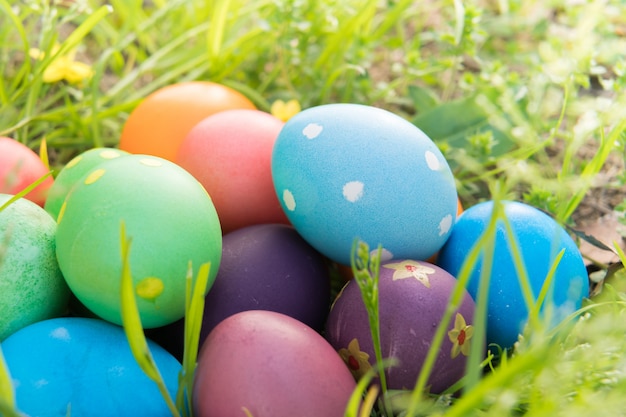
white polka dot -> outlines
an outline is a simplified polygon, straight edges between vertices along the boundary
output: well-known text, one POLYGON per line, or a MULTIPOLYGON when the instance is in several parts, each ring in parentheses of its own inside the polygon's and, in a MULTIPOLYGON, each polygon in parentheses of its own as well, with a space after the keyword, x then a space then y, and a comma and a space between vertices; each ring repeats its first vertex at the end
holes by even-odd
POLYGON ((323 128, 324 127, 320 125, 315 123, 309 123, 303 130, 302 132, 304 136, 305 136, 309 139, 313 139, 317 137, 322 132, 323 128))
POLYGON ((144 158, 139 160, 140 163, 146 166, 153 167, 159 167, 163 165, 161 161, 156 159, 148 158, 144 158))
POLYGON ((442 219, 439 224, 439 236, 441 236, 447 233, 450 229, 452 225, 452 215, 449 214, 442 218, 442 219))
POLYGON ((361 181, 352 181, 347 183, 343 187, 343 194, 344 198, 350 202, 355 202, 360 199, 363 195, 363 191, 364 185, 361 181))
POLYGON ((294 211, 296 207, 296 203, 295 199, 293 195, 289 190, 285 189, 283 192, 283 201, 286 207, 289 211, 294 211))
POLYGON ((430 151, 426 151, 425 156, 426 161, 429 168, 434 171, 438 170, 440 168, 440 164, 439 160, 436 155, 432 152, 430 151))
POLYGON ((59 327, 51 331, 50 335, 52 338, 61 340, 65 341, 69 341, 71 338, 68 330, 64 327, 59 327))

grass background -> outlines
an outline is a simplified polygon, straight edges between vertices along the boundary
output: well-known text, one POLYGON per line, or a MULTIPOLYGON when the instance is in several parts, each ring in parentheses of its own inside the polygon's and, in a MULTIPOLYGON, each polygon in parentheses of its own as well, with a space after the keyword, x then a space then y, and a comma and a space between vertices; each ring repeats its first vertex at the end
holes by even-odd
MULTIPOLYGON (((600 195, 604 206, 622 221, 626 210, 624 161, 626 118, 626 3, 620 0, 483 0, 375 0, 217 0, 87 1, 0 0, 0 136, 10 136, 36 150, 45 138, 53 168, 58 169, 78 153, 96 146, 116 146, 126 117, 144 96, 160 87, 179 81, 200 79, 221 82, 244 93, 265 111, 276 100, 298 99, 303 108, 334 102, 353 102, 384 107, 414 122, 436 141, 453 168, 461 199, 466 207, 488 198, 523 200, 552 214, 559 222, 574 227, 590 217, 601 217, 586 201, 600 195), (94 73, 80 84, 43 81, 47 66, 74 51, 76 61, 87 63, 94 73), (43 60, 31 57, 32 47, 45 53, 43 60)), ((418 404, 400 396, 391 401, 394 415, 609 415, 625 415, 621 394, 626 370, 623 269, 595 261, 604 289, 600 304, 589 303, 580 320, 574 318, 561 332, 537 328, 522 339, 514 355, 494 368, 463 397, 419 398, 418 404)), ((480 364, 475 362, 469 373, 477 374, 480 364)))

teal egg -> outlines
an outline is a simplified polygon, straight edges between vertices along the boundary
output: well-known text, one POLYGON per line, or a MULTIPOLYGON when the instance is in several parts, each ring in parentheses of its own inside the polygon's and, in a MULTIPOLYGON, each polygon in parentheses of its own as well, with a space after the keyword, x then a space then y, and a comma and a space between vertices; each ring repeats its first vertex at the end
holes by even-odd
POLYGON ((76 182, 89 171, 101 163, 128 154, 127 152, 113 148, 93 148, 78 155, 68 162, 61 170, 56 177, 54 182, 49 189, 44 208, 56 221, 62 205, 67 195, 76 182))
MULTIPOLYGON (((36 323, 17 332, 3 342, 2 349, 13 384, 17 409, 26 416, 51 417, 78 416, 104 417, 145 416, 171 416, 169 409, 156 384, 146 376, 134 359, 123 329, 101 320, 84 318, 57 318, 36 323)), ((180 363, 166 351, 148 340, 148 347, 157 366, 170 396, 174 399, 177 391, 180 363)))
POLYGON ((130 155, 103 162, 80 179, 63 203, 57 222, 57 255, 60 267, 70 287, 76 296, 87 308, 100 317, 116 324, 121 324, 120 282, 122 267, 121 242, 121 229, 124 224, 126 236, 132 240, 129 259, 140 316, 145 328, 159 327, 173 322, 183 317, 185 308, 186 274, 191 263, 195 275, 202 264, 210 263, 209 288, 214 280, 221 259, 222 239, 220 223, 212 200, 198 181, 178 165, 158 157, 142 155, 130 155))
MULTIPOLYGON (((540 315, 545 322, 553 326, 565 320, 582 306, 583 299, 589 295, 589 281, 583 258, 576 243, 562 226, 545 213, 527 204, 514 201, 502 201, 502 207, 510 228, 500 219, 496 222, 493 262, 487 266, 486 248, 482 247, 475 265, 471 266, 467 289, 472 297, 478 297, 483 278, 488 286, 487 321, 486 325, 487 345, 495 344, 507 349, 513 347, 529 320, 529 302, 534 307, 539 300, 540 294, 545 290, 545 300, 541 303, 540 315), (516 256, 518 256, 526 277, 516 267, 516 256), (522 282, 530 289, 528 300, 522 282)), ((458 276, 474 247, 488 229, 494 210, 494 201, 485 201, 469 208, 458 218, 450 237, 438 255, 437 263, 454 276, 458 276)))
POLYGON ((335 103, 305 109, 287 121, 275 142, 272 155, 271 168, 275 192, 290 223, 312 247, 339 264, 350 265, 352 248, 356 239, 364 241, 372 248, 383 246, 383 260, 398 259, 426 260, 439 250, 450 234, 457 213, 457 195, 454 177, 447 162, 435 143, 417 127, 400 116, 380 108, 348 103, 335 103))
MULTIPOLYGON (((0 341, 21 328, 38 321, 61 315, 66 311, 70 293, 59 268, 55 254, 55 240, 56 224, 50 215, 35 203, 22 198, 15 201, 0 212, 0 341)), ((8 201, 13 195, 0 194, 0 207, 8 201)))

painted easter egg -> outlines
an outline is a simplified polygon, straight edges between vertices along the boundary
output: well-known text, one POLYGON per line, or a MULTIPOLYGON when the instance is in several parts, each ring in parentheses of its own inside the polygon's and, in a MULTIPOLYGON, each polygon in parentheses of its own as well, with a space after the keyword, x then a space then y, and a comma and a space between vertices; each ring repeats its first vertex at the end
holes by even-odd
MULTIPOLYGON (((36 153, 25 145, 11 138, 5 137, 0 137, 0 193, 13 195, 17 194, 49 172, 49 171, 36 153)), ((50 175, 40 184, 24 197, 43 207, 45 202, 48 190, 53 183, 53 179, 50 175)))
POLYGON ((383 109, 355 104, 330 104, 307 109, 287 121, 276 141, 272 157, 272 173, 276 193, 289 220, 299 233, 316 249, 333 260, 345 265, 350 264, 350 255, 355 239, 359 238, 371 247, 384 246, 384 259, 399 258, 426 259, 437 251, 447 239, 456 216, 457 196, 454 179, 448 164, 435 144, 418 128, 404 119, 383 109))
POLYGON ((136 290, 139 310, 144 327, 157 327, 176 321, 184 315, 187 270, 190 261, 195 274, 203 263, 211 262, 209 288, 217 274, 222 248, 222 236, 217 214, 209 196, 193 176, 177 165, 161 158, 143 155, 131 155, 103 162, 83 176, 67 197, 59 214, 56 240, 59 265, 72 291, 83 304, 100 317, 117 324, 121 324, 120 305, 120 286, 122 259, 120 239, 122 223, 132 243, 129 258, 130 267, 136 290))
MULTIPOLYGON (((56 224, 47 212, 31 201, 22 198, 13 202, 0 212, 0 287, 0 341, 21 328, 38 321, 62 315, 67 309, 70 292, 57 263, 55 252, 55 242, 56 224)), ((14 196, 0 193, 0 207, 14 196)))
MULTIPOLYGON (((504 201, 503 205, 504 213, 511 227, 512 235, 507 232, 505 223, 500 219, 497 224, 491 273, 488 278, 487 342, 496 344, 503 348, 510 348, 517 340, 527 321, 529 312, 520 282, 521 278, 516 268, 512 246, 516 242, 532 293, 531 302, 535 304, 550 270, 562 251, 562 255, 546 294, 546 300, 542 309, 552 323, 557 323, 580 307, 584 296, 588 296, 589 286, 585 265, 577 246, 564 229, 546 214, 531 206, 520 202, 504 201)), ((486 231, 492 215, 494 202, 488 201, 470 207, 460 216, 449 239, 440 252, 437 263, 453 275, 458 274, 474 245, 486 231)), ((475 297, 479 290, 485 250, 483 248, 481 257, 471 270, 471 276, 466 289, 475 297)))
POLYGON ((57 219, 59 212, 64 201, 74 184, 78 182, 82 176, 102 162, 128 154, 127 152, 112 148, 93 148, 78 155, 68 162, 60 171, 56 177, 54 182, 48 191, 48 195, 44 207, 47 212, 55 219, 57 219))
POLYGON ((289 223, 274 192, 271 173, 271 156, 274 143, 284 123, 272 115, 258 110, 239 109, 219 112, 203 120, 193 127, 184 140, 174 161, 187 170, 199 180, 211 196, 221 222, 223 234, 248 225, 268 223, 289 223))
MULTIPOLYGON (((29 416, 53 417, 70 415, 81 416, 172 416, 155 383, 144 374, 133 357, 123 329, 98 319, 80 318, 57 318, 36 323, 20 330, 2 342, 2 350, 13 382, 17 409, 29 416)), ((150 350, 171 397, 175 399, 178 383, 179 362, 155 343, 148 341, 150 350)))
POLYGON ((330 282, 329 271, 324 258, 299 236, 291 226, 276 224, 249 226, 224 235, 221 265, 214 284, 206 298, 203 328, 203 339, 223 319, 238 312, 248 310, 267 310, 279 312, 293 317, 317 330, 322 330, 330 303, 330 282))
POLYGON ((232 109, 256 109, 255 105, 246 96, 231 88, 217 83, 205 81, 186 81, 162 87, 149 95, 132 111, 122 129, 119 146, 123 150, 136 154, 147 154, 161 157, 171 161, 175 159, 180 145, 191 128, 206 117, 221 111, 232 109))
POLYGON ((317 332, 295 319, 280 313, 259 310, 241 312, 227 318, 215 327, 205 342, 199 355, 192 396, 194 413, 197 417, 251 415, 257 417, 320 417, 343 417, 349 399, 355 387, 355 381, 337 353, 317 332))
MULTIPOLYGON (((455 278, 441 268, 427 262, 410 260, 394 260, 381 263, 379 283, 379 315, 382 358, 395 358, 396 365, 385 370, 388 389, 413 389, 457 282, 455 278)), ((326 327, 326 337, 342 358, 356 379, 361 378, 376 362, 367 313, 357 282, 351 279, 345 286, 334 303, 329 315, 326 327)), ((455 383, 464 375, 466 362, 474 333, 473 321, 475 305, 473 300, 464 288, 460 288, 462 301, 449 322, 447 334, 441 344, 428 384, 432 393, 441 393, 455 383)))
MULTIPOLYGON (((222 257, 219 270, 213 285, 206 296, 200 340, 200 346, 213 328, 224 319, 241 311, 254 310, 266 310, 282 313, 300 321, 317 331, 323 330, 330 303, 330 273, 325 259, 298 235, 292 227, 280 224, 264 224, 245 227, 224 235, 222 257)), ((184 331, 184 321, 180 320, 174 324, 150 330, 150 336, 177 357, 181 357, 183 351, 184 331)))

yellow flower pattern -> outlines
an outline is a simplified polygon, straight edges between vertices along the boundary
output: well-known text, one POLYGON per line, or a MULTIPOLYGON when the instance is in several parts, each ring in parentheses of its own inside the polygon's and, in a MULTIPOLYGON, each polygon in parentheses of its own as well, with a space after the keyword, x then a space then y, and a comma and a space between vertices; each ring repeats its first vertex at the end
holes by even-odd
POLYGON ((360 346, 358 341, 355 337, 349 344, 347 349, 343 348, 338 351, 339 355, 345 362, 355 379, 360 379, 371 367, 369 360, 369 354, 360 350, 360 346))
POLYGON ((453 344, 450 357, 455 358, 461 353, 465 356, 468 356, 470 347, 470 343, 469 342, 473 335, 474 330, 473 326, 467 324, 464 317, 460 313, 456 313, 454 328, 448 332, 449 339, 453 344))
POLYGON ((430 288, 430 284, 429 275, 435 273, 435 269, 429 267, 421 264, 418 261, 406 260, 405 261, 383 265, 386 268, 395 270, 392 277, 393 281, 409 278, 414 278, 428 288, 430 288))

